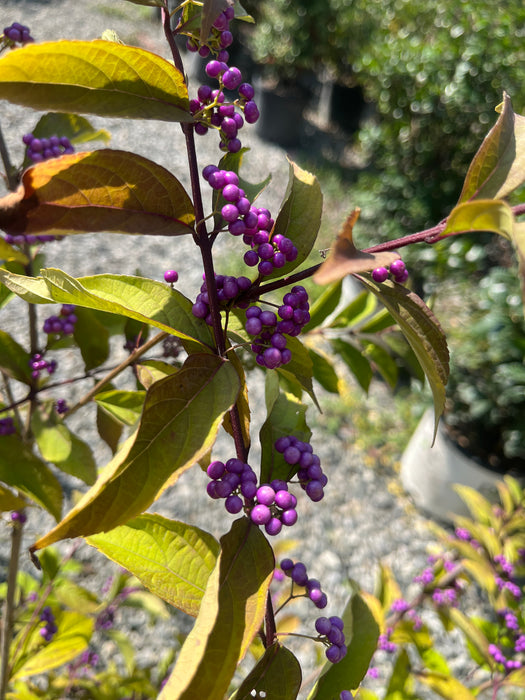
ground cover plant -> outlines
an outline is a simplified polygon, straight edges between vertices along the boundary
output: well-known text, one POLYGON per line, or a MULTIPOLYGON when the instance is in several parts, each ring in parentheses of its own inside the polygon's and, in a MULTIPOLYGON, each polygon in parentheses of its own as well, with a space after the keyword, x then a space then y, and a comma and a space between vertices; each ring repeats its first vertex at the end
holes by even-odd
MULTIPOLYGON (((393 697, 417 678, 445 697, 475 697, 469 689, 452 676, 407 599, 394 605, 395 585, 383 571, 382 588, 374 598, 354 588, 345 611, 326 617, 329 591, 308 574, 308 550, 297 560, 276 558, 271 539, 296 524, 305 498, 321 505, 330 474, 316 454, 306 416, 307 403, 316 403, 316 385, 336 394, 339 390, 337 356, 366 391, 376 373, 395 386, 400 365, 426 377, 432 391, 437 422, 444 408, 448 366, 447 341, 433 312, 407 285, 409 273, 397 250, 462 234, 489 231, 511 240, 523 266, 522 205, 511 207, 505 198, 523 183, 524 118, 514 113, 509 95, 503 95, 498 118, 469 167, 458 202, 447 218, 429 229, 358 251, 352 240, 360 209, 351 210, 330 250, 315 250, 323 197, 316 177, 290 161, 288 186, 278 213, 263 207, 266 179, 256 184, 244 178, 242 134, 259 116, 254 89, 229 60, 233 21, 250 19, 237 2, 186 0, 170 14, 164 0, 144 0, 138 3, 160 7, 171 62, 147 50, 121 43, 113 33, 93 41, 37 42, 23 24, 4 28, 0 64, 0 98, 46 112, 30 133, 20 135, 26 146, 25 162, 15 167, 2 147, 10 194, 0 201, 1 304, 8 304, 14 294, 28 302, 29 348, 1 329, 0 363, 3 379, 0 466, 2 512, 9 514, 12 548, 4 597, 0 697, 187 698, 298 698, 348 700, 360 686, 376 649, 393 654, 400 639, 412 641, 425 670, 411 666, 409 652, 400 652, 385 697, 393 697), (201 253, 203 281, 196 299, 183 295, 178 270, 165 270, 164 283, 138 276, 103 274, 75 278, 60 269, 44 267, 43 251, 49 239, 89 232, 163 236, 167 246, 176 246, 178 236, 190 236, 201 253), (191 186, 188 193, 173 173, 138 154, 106 148, 81 151, 82 144, 105 134, 94 130, 84 114, 179 123, 181 148, 187 155, 191 186), (165 613, 164 602, 196 618, 175 659, 169 653, 157 666, 140 670, 111 622, 119 605, 140 605, 158 616, 165 613), (219 540, 195 526, 147 512, 166 489, 177 500, 177 478, 189 468, 205 470, 210 508, 224 508, 232 517, 231 527, 219 540), (81 537, 126 570, 97 596, 71 579, 75 559, 60 564, 53 544, 81 537), (21 539, 28 508, 44 508, 58 523, 29 549, 42 579, 17 572, 21 539), (60 398, 50 398, 60 350, 77 346, 84 369, 74 380, 89 379, 92 385, 75 404, 68 401, 66 380, 60 398), (114 453, 110 462, 99 470, 89 447, 68 427, 68 419, 94 401, 97 407, 97 431, 114 453), (300 664, 285 642, 290 634, 307 635, 324 650, 325 664, 303 690, 300 664), (254 435, 245 373, 255 372, 265 388, 266 418, 259 431, 260 463, 249 453, 254 435), (295 632, 280 623, 280 611, 297 597, 306 597, 320 612, 313 629, 295 632), (110 632, 125 651, 128 668, 100 670, 90 642, 110 632), (206 73, 217 85, 188 86, 176 35, 206 61, 206 73), (246 270, 238 278, 215 271, 222 240, 234 236, 246 270), (77 478, 90 487, 65 516, 59 471, 77 478), (194 140, 211 131, 217 134, 217 163, 198 163, 194 140), (107 371, 110 334, 124 334, 129 357, 107 371), (364 291, 337 314, 343 278, 352 273, 364 291), (220 429, 231 436, 231 458, 221 461, 212 452, 220 429), (114 388, 113 381, 131 368, 137 384, 133 391, 114 388), (237 684, 236 669, 245 656, 254 662, 237 684), (37 309, 50 303, 60 307, 39 322, 37 309), (289 579, 290 593, 274 594, 276 582, 289 579), (320 289, 311 303, 306 287, 311 277, 320 289)), ((462 628, 493 697, 504 685, 524 686, 521 593, 516 577, 524 545, 521 489, 511 480, 501 490, 502 506, 498 511, 467 493, 476 520, 461 524, 453 544, 457 559, 438 558, 421 580, 446 624, 462 628), (469 623, 454 613, 458 590, 470 575, 492 595, 503 624, 469 623)))

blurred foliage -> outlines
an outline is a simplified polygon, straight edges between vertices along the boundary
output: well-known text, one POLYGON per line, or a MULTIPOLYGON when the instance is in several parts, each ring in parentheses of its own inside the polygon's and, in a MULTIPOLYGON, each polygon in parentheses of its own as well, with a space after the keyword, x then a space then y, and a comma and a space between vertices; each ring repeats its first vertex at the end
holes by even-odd
POLYGON ((468 281, 460 287, 456 295, 448 295, 456 298, 457 309, 450 309, 448 338, 451 348, 451 369, 447 391, 446 423, 464 448, 495 468, 505 469, 511 466, 522 469, 525 455, 525 326, 518 279, 514 268, 493 268, 474 288, 468 281))

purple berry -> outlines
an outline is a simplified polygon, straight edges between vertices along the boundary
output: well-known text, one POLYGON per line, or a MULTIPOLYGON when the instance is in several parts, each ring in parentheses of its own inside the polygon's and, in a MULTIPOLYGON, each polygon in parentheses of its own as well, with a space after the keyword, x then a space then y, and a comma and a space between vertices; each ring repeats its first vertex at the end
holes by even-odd
POLYGON ((401 276, 406 270, 406 266, 402 259, 398 259, 391 264, 389 269, 391 274, 395 277, 401 276))
POLYGON ((281 518, 282 523, 286 526, 293 526, 297 522, 298 516, 297 511, 293 508, 289 508, 291 509, 286 510, 282 513, 281 518))
POLYGON ((315 628, 318 633, 324 636, 328 634, 332 627, 332 625, 328 618, 324 617, 319 617, 315 622, 315 628))
POLYGON ((327 649, 325 653, 326 657, 331 663, 335 663, 339 662, 342 658, 340 649, 337 645, 332 645, 327 649))
POLYGON ((178 281, 178 272, 175 270, 168 270, 164 273, 164 277, 165 281, 172 284, 178 281))
POLYGON ((265 525, 265 530, 269 536, 273 536, 278 535, 282 528, 282 524, 280 520, 276 517, 272 517, 265 525))
POLYGON ((272 517, 270 509, 266 505, 262 504, 258 504, 251 510, 250 514, 250 518, 255 524, 260 525, 265 525, 269 522, 272 517))
POLYGON ((225 507, 228 512, 232 514, 237 514, 242 510, 243 504, 242 500, 239 496, 235 495, 231 495, 227 497, 225 503, 225 507))
POLYGON ((372 271, 372 277, 375 282, 380 283, 384 282, 388 277, 388 272, 387 268, 383 267, 378 267, 372 271))
POLYGON ((275 492, 271 486, 266 484, 259 487, 256 494, 258 502, 263 504, 267 506, 271 506, 275 500, 275 492))

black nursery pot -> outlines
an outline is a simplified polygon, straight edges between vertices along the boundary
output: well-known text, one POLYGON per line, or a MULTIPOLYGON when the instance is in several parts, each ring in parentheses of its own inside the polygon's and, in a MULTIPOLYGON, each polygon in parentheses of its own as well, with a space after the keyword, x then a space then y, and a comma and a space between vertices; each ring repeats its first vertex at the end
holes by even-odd
POLYGON ((338 83, 334 83, 331 88, 330 105, 330 121, 347 133, 355 133, 359 128, 360 124, 366 105, 362 88, 358 85, 354 86, 348 86, 338 83))
POLYGON ((260 116, 256 124, 256 133, 261 139, 272 142, 284 147, 291 147, 299 145, 303 130, 303 113, 311 97, 310 93, 303 87, 296 85, 285 85, 281 84, 273 85, 266 84, 262 81, 256 79, 255 84, 256 94, 255 98, 260 112, 260 116))

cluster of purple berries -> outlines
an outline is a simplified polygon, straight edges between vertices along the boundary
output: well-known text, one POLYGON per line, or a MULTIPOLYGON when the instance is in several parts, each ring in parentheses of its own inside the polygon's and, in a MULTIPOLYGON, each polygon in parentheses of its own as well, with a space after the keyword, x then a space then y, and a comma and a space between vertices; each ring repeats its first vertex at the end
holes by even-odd
POLYGON ((3 33, 4 37, 8 39, 11 42, 19 43, 24 44, 29 43, 35 41, 30 35, 30 30, 28 27, 21 24, 15 21, 13 24, 9 26, 4 28, 3 33))
MULTIPOLYGON (((252 283, 247 277, 241 276, 237 278, 231 276, 227 276, 216 274, 215 279, 218 300, 220 304, 226 304, 230 302, 250 287, 252 283)), ((209 303, 209 297, 207 283, 204 276, 204 281, 193 305, 192 310, 193 315, 198 318, 204 319, 208 325, 212 325, 209 303)))
POLYGON ((59 137, 55 135, 48 138, 37 138, 32 133, 28 133, 23 136, 23 141, 27 148, 27 155, 29 159, 36 163, 40 162, 66 154, 70 154, 75 152, 74 148, 67 137, 59 137))
POLYGON ((57 364, 55 359, 49 361, 45 360, 41 353, 35 353, 30 359, 29 363, 31 370, 31 374, 34 379, 36 379, 40 376, 41 372, 46 371, 49 375, 53 374, 56 370, 57 364))
POLYGON ((16 430, 13 419, 12 417, 8 416, 0 419, 0 436, 5 436, 13 434, 17 431, 16 430))
POLYGON ((297 476, 299 480, 301 487, 313 502, 319 502, 324 496, 324 488, 329 480, 322 470, 319 457, 314 453, 310 444, 299 440, 294 436, 284 436, 277 439, 275 443, 275 449, 282 454, 286 462, 291 466, 298 467, 297 476))
POLYGON ((277 314, 268 310, 263 311, 260 307, 254 305, 246 309, 246 321, 245 328, 248 335, 256 336, 251 345, 251 349, 256 355, 256 362, 261 366, 270 369, 275 369, 290 362, 292 355, 287 345, 286 335, 295 337, 300 334, 304 326, 310 321, 308 295, 303 286, 294 286, 290 292, 285 294, 282 305, 278 309, 277 314))
POLYGON ((55 619, 51 609, 48 605, 42 609, 40 616, 40 621, 45 623, 40 629, 39 633, 47 642, 51 641, 51 640, 57 631, 57 627, 55 623, 55 619))
POLYGON ((233 35, 229 28, 230 22, 234 19, 235 13, 234 8, 230 6, 221 12, 213 24, 211 32, 206 44, 199 45, 198 41, 191 36, 186 43, 187 50, 191 52, 198 52, 200 56, 204 58, 208 57, 211 51, 218 52, 218 57, 222 60, 228 60, 229 56, 226 50, 233 42, 233 35))
POLYGON ((71 304, 63 304, 58 315, 53 315, 45 319, 43 326, 44 333, 51 335, 72 335, 74 331, 77 320, 77 317, 74 312, 75 310, 75 306, 71 304))
POLYGON ((32 245, 40 243, 50 242, 56 240, 62 240, 65 236, 56 236, 49 234, 33 235, 35 234, 23 235, 22 234, 16 235, 6 234, 4 241, 10 245, 22 245, 27 244, 32 245))
POLYGON ((55 404, 55 408, 56 412, 60 415, 65 414, 69 409, 69 407, 66 400, 61 398, 57 400, 55 404))
POLYGON ((400 284, 404 283, 407 281, 409 274, 405 264, 401 259, 397 259, 388 268, 382 267, 375 268, 372 272, 372 277, 375 282, 380 283, 385 282, 390 275, 391 275, 394 281, 400 284))
POLYGON ((320 582, 316 579, 308 577, 306 566, 301 562, 294 563, 291 559, 286 558, 280 562, 280 566, 284 573, 296 584, 306 589, 306 595, 314 604, 319 609, 324 609, 328 603, 326 594, 322 591, 320 582))

